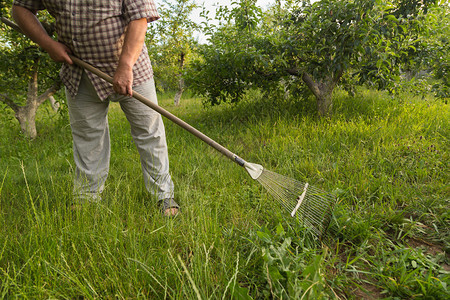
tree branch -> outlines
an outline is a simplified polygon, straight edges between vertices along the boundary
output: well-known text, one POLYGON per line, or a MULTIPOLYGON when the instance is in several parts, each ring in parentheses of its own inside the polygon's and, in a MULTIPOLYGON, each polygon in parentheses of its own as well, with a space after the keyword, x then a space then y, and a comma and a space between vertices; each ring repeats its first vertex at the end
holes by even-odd
POLYGON ((309 73, 304 72, 302 76, 302 79, 308 87, 317 98, 320 97, 321 93, 318 85, 313 79, 309 73))
POLYGON ((49 98, 49 97, 54 95, 61 87, 61 80, 57 79, 55 79, 54 84, 49 88, 42 94, 39 97, 38 95, 37 102, 38 106, 40 105, 49 98))
POLYGON ((0 101, 4 103, 10 107, 14 112, 17 112, 19 109, 19 105, 13 102, 14 101, 5 94, 0 94, 0 101))
POLYGON ((294 68, 286 69, 286 72, 290 75, 296 76, 299 77, 303 77, 301 76, 305 73, 295 67, 294 68))
POLYGON ((21 33, 23 33, 23 32, 18 25, 8 19, 4 17, 1 17, 0 20, 5 24, 12 28, 21 33))

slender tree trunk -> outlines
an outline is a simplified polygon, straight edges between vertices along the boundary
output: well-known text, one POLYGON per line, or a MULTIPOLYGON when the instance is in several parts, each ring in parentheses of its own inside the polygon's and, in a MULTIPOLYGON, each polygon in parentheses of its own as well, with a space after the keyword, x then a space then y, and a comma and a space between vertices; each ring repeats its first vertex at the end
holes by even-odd
POLYGON ((180 76, 178 84, 178 90, 176 94, 175 93, 174 101, 174 105, 177 106, 181 103, 180 102, 182 95, 184 91, 184 79, 180 76))
POLYGON ((21 130, 25 135, 31 139, 32 139, 36 138, 37 134, 35 119, 36 115, 37 108, 35 102, 30 104, 32 105, 22 106, 18 108, 20 109, 16 112, 15 116, 16 118, 19 122, 21 129, 21 130))
POLYGON ((15 116, 19 123, 22 132, 28 137, 32 139, 36 138, 37 134, 36 125, 36 113, 39 106, 46 100, 54 95, 61 87, 61 82, 58 78, 54 83, 53 86, 48 89, 42 94, 38 96, 38 68, 39 60, 37 59, 34 64, 28 84, 27 101, 25 106, 19 106, 11 99, 6 95, 0 95, 0 100, 9 106, 15 112, 15 116))
POLYGON ((182 72, 184 67, 184 57, 185 55, 182 51, 180 54, 179 63, 180 73, 176 76, 178 76, 178 90, 174 98, 174 105, 177 106, 180 104, 181 97, 184 91, 184 80, 182 76, 182 72))
POLYGON ((320 116, 327 117, 331 115, 332 105, 332 99, 333 91, 337 84, 340 78, 342 73, 338 74, 334 76, 329 76, 322 80, 318 81, 314 81, 311 75, 307 73, 303 73, 302 79, 315 96, 317 101, 317 108, 320 116))
POLYGON ((21 129, 29 138, 34 139, 37 135, 35 120, 36 116, 36 112, 38 107, 37 99, 38 85, 38 66, 39 60, 37 59, 32 70, 28 85, 27 102, 26 106, 21 106, 16 112, 15 116, 19 122, 21 129))

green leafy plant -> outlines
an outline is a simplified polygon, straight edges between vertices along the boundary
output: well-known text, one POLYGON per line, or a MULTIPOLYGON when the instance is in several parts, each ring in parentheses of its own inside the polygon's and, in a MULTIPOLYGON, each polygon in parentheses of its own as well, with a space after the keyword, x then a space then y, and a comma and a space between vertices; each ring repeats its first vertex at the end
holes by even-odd
POLYGON ((321 116, 329 116, 332 111, 332 94, 343 78, 350 78, 361 85, 366 84, 381 90, 396 91, 403 72, 411 69, 416 70, 430 67, 430 63, 423 59, 426 51, 436 54, 443 52, 431 47, 424 41, 430 38, 427 29, 435 28, 436 24, 431 21, 438 1, 379 1, 357 0, 336 1, 324 0, 312 2, 306 1, 283 1, 284 5, 276 5, 262 14, 261 18, 255 18, 261 11, 254 1, 243 0, 234 3, 235 9, 220 8, 223 23, 210 35, 209 43, 199 49, 201 57, 191 64, 187 72, 187 81, 190 87, 213 104, 229 101, 236 102, 242 99, 246 92, 256 88, 264 91, 268 97, 275 99, 283 98, 271 92, 280 88, 285 90, 285 97, 293 96, 304 85, 316 99, 317 109, 321 116))
POLYGON ((312 248, 307 249, 306 244, 294 244, 292 238, 286 232, 280 223, 276 228, 276 234, 271 234, 265 227, 258 231, 257 235, 262 243, 261 248, 262 256, 264 260, 263 271, 267 277, 267 285, 266 295, 276 298, 283 299, 322 299, 331 297, 331 291, 327 285, 324 272, 324 260, 327 255, 326 249, 323 253, 313 253, 312 248))
POLYGON ((376 276, 392 294, 402 298, 414 298, 421 297, 425 298, 444 299, 449 292, 448 287, 450 283, 450 273, 442 268, 440 264, 445 260, 445 255, 439 255, 435 256, 419 250, 408 248, 403 245, 399 245, 391 244, 392 250, 387 253, 384 249, 380 248, 380 254, 375 264, 379 269, 376 276))

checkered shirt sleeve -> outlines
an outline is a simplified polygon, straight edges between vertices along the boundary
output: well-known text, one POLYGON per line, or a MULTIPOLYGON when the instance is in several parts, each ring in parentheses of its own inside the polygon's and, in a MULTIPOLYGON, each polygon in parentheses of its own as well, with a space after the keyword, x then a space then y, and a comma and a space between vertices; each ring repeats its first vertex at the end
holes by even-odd
POLYGON ((124 0, 124 15, 126 23, 128 23, 133 20, 144 18, 147 18, 147 22, 151 22, 156 20, 160 18, 155 5, 154 1, 144 1, 124 0))
POLYGON ((28 9, 32 11, 42 10, 46 8, 45 7, 42 3, 42 1, 36 0, 14 0, 13 4, 16 5, 27 8, 28 9))

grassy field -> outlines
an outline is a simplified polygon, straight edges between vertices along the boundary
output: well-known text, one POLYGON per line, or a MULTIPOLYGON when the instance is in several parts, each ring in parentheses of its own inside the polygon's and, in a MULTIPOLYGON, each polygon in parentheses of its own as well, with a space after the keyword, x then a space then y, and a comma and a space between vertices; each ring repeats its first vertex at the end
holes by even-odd
POLYGON ((180 107, 174 107, 168 97, 160 96, 161 105, 248 161, 261 164, 268 169, 335 193, 338 199, 328 237, 325 241, 314 240, 305 228, 290 219, 265 190, 242 169, 182 129, 165 120, 172 174, 176 187, 176 196, 182 206, 182 214, 174 219, 164 219, 144 187, 138 155, 129 133, 129 127, 117 103, 111 106, 109 117, 112 143, 111 169, 102 203, 86 205, 82 210, 71 211, 74 167, 69 123, 64 114, 55 116, 47 106, 40 109, 37 140, 29 141, 21 135, 12 114, 2 109, 0 119, 0 298, 65 299, 95 298, 158 299, 269 299, 273 298, 292 299, 446 299, 450 291, 450 265, 449 107, 441 101, 416 99, 405 96, 394 99, 384 94, 361 90, 354 98, 339 91, 335 97, 334 115, 329 120, 316 117, 313 102, 273 104, 272 99, 246 100, 234 106, 203 107, 199 98, 183 99, 180 107))

